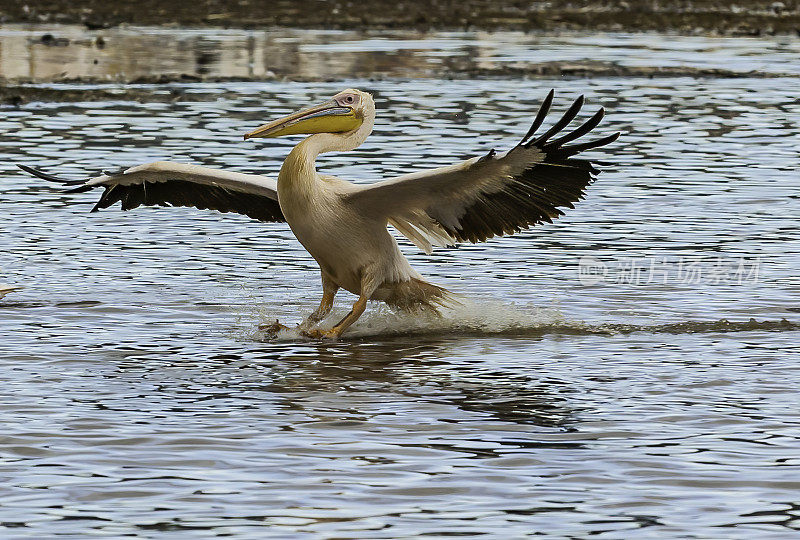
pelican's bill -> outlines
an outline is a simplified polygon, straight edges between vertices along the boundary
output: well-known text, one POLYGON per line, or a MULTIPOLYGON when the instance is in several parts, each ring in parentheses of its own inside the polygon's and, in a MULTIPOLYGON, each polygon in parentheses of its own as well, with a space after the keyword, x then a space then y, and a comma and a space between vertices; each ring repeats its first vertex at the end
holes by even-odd
POLYGON ((356 129, 363 123, 363 118, 359 118, 353 108, 345 106, 332 99, 316 106, 293 113, 285 117, 263 125, 244 135, 244 139, 272 137, 278 137, 288 135, 324 133, 339 133, 348 132, 356 129))

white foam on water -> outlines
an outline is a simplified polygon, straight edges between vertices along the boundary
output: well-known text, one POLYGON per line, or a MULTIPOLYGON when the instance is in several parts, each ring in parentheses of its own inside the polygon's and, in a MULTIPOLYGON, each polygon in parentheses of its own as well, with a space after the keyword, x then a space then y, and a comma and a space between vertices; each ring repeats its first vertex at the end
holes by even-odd
MULTIPOLYGON (((510 304, 487 299, 469 299, 459 296, 455 302, 441 308, 441 316, 428 313, 395 312, 382 303, 372 303, 362 317, 344 333, 341 340, 379 339, 400 336, 467 336, 522 335, 539 336, 550 333, 581 335, 608 335, 629 334, 638 332, 678 334, 762 331, 800 331, 800 323, 784 320, 762 320, 730 321, 726 319, 714 320, 688 320, 645 324, 611 323, 591 324, 583 321, 566 318, 557 308, 510 304)), ((278 342, 309 341, 294 328, 300 319, 280 321, 291 328, 279 331, 276 335, 258 327, 272 325, 285 314, 259 303, 248 304, 249 314, 241 313, 234 332, 236 339, 278 342)), ((347 307, 340 307, 317 326, 321 329, 330 329, 348 313, 347 307)))
MULTIPOLYGON (((581 324, 568 321, 558 309, 510 305, 495 301, 458 298, 458 302, 441 308, 441 316, 430 313, 395 312, 383 304, 375 304, 352 326, 345 332, 343 339, 387 337, 407 335, 485 335, 533 331, 550 327, 581 324)), ((319 324, 319 328, 326 329, 331 327, 347 314, 346 310, 338 309, 319 324)), ((282 330, 272 340, 283 341, 306 339, 293 328, 282 330)), ((276 321, 276 316, 263 311, 259 315, 259 324, 268 325, 276 321)), ((262 331, 253 336, 254 339, 271 339, 262 331)))

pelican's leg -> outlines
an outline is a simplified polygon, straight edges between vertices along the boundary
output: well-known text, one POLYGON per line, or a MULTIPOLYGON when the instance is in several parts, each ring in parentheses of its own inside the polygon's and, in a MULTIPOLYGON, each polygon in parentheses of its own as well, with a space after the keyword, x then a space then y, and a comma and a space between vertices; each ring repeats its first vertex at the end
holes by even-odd
POLYGON ((354 304, 350 312, 342 320, 329 330, 323 331, 317 329, 303 332, 306 336, 317 338, 327 338, 338 339, 347 328, 357 321, 366 309, 368 298, 362 294, 354 304))
POLYGON ((327 338, 338 339, 344 331, 359 319, 364 312, 368 301, 377 288, 368 277, 364 276, 362 279, 361 293, 350 312, 338 323, 328 331, 321 331, 317 329, 304 333, 310 337, 320 338, 323 337, 327 338))
POLYGON ((340 337, 343 332, 350 326, 358 320, 365 311, 368 300, 367 296, 362 295, 354 304, 350 312, 338 323, 326 333, 326 336, 336 338, 340 337))
POLYGON ((335 296, 339 288, 335 283, 324 275, 322 275, 323 295, 319 307, 307 317, 304 321, 299 324, 297 328, 301 333, 305 333, 307 329, 325 318, 332 311, 335 296))

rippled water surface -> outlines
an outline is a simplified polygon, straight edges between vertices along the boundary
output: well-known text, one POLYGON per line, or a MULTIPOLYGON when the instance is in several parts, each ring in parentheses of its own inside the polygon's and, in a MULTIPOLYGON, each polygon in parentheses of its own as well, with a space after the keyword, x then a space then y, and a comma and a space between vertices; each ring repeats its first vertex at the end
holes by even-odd
MULTIPOLYGON (((409 538, 423 536, 659 538, 787 538, 800 530, 800 369, 800 279, 797 78, 768 79, 616 78, 537 80, 348 79, 334 83, 239 83, 183 85, 185 99, 172 103, 37 103, 3 108, 0 120, 0 282, 26 287, 0 300, 0 366, 5 391, 0 394, 0 536, 7 538, 98 535, 156 537, 184 532, 193 537, 409 538), (354 153, 322 157, 320 169, 363 182, 515 144, 548 89, 557 88, 557 110, 585 92, 589 111, 602 104, 609 113, 600 130, 624 132, 619 142, 593 155, 607 163, 585 200, 556 223, 505 239, 422 255, 406 242, 402 246, 421 273, 461 294, 465 303, 441 320, 402 318, 373 305, 348 338, 338 343, 262 339, 256 325, 273 320, 297 321, 314 307, 321 292, 316 267, 285 226, 184 208, 87 213, 98 194, 67 195, 14 169, 15 162, 36 165, 71 176, 162 158, 274 175, 294 140, 242 143, 241 134, 265 120, 321 99, 349 85, 374 92, 380 115, 373 136, 354 153)), ((694 51, 691 62, 728 67, 724 40, 708 45, 717 52, 694 51)), ((336 308, 340 316, 354 298, 342 293, 336 308)))

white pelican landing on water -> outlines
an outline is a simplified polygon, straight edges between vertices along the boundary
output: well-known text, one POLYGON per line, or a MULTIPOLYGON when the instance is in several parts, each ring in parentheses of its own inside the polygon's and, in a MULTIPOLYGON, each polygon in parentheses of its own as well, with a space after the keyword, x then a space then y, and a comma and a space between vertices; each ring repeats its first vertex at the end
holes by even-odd
POLYGON ((547 95, 531 126, 519 144, 501 155, 494 151, 450 166, 409 174, 364 186, 315 171, 315 160, 320 153, 353 150, 362 144, 374 128, 375 108, 371 94, 348 88, 319 105, 295 113, 262 126, 244 135, 244 139, 309 134, 287 155, 276 180, 267 177, 168 162, 146 164, 84 180, 61 180, 34 168, 19 165, 34 176, 72 186, 69 192, 84 192, 99 186, 105 188, 93 212, 120 201, 123 211, 143 205, 186 206, 243 214, 260 221, 285 222, 321 268, 323 296, 319 307, 298 326, 306 336, 337 338, 362 315, 369 300, 379 300, 399 310, 434 310, 448 302, 448 290, 428 282, 412 268, 387 229, 389 224, 427 254, 436 246, 452 246, 459 242, 481 242, 498 235, 511 234, 562 215, 561 207, 573 208, 598 172, 589 160, 573 158, 579 152, 612 143, 620 133, 587 142, 567 144, 591 132, 603 118, 603 108, 575 129, 559 136, 576 116, 584 102, 582 95, 546 132, 536 137, 553 100, 553 90, 547 95), (332 310, 335 293, 341 288, 359 296, 348 315, 328 330, 315 328, 332 310))

